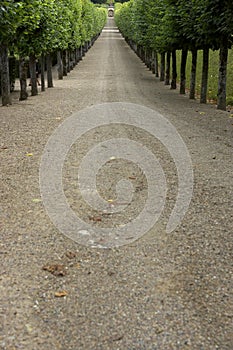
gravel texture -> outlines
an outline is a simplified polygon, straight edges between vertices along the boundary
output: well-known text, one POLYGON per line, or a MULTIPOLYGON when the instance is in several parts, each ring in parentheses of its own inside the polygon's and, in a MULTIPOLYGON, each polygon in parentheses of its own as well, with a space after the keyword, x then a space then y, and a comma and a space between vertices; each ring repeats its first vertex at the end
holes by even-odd
MULTIPOLYGON (((232 248, 233 207, 232 200, 233 171, 232 160, 233 120, 231 112, 218 111, 214 105, 200 105, 198 101, 192 101, 160 83, 131 50, 114 27, 114 20, 109 19, 106 28, 78 66, 62 81, 55 80, 55 87, 25 101, 18 102, 18 91, 13 93, 13 106, 0 108, 1 128, 0 151, 1 162, 0 221, 1 236, 0 249, 1 262, 0 291, 0 348, 8 350, 18 349, 29 350, 59 349, 66 350, 150 350, 154 349, 227 350, 233 349, 232 248), (172 234, 167 234, 165 229, 177 191, 177 180, 176 169, 169 154, 160 143, 141 131, 121 126, 102 128, 97 135, 91 132, 73 147, 64 168, 64 189, 71 206, 86 220, 92 220, 94 225, 108 225, 111 220, 107 217, 99 222, 95 212, 86 206, 74 188, 75 176, 73 166, 77 166, 80 157, 93 145, 105 136, 118 135, 139 140, 156 153, 166 174, 168 186, 166 207, 158 223, 141 239, 119 248, 109 249, 96 249, 78 244, 60 233, 50 220, 40 199, 39 176, 40 160, 48 138, 64 119, 83 108, 103 102, 119 102, 137 103, 151 108, 161 113, 174 125, 187 145, 192 158, 195 180, 192 202, 180 226, 172 234)), ((119 174, 129 174, 135 178, 136 186, 144 199, 145 178, 138 168, 126 162, 116 161, 102 169, 97 180, 100 193, 107 198, 114 198, 113 183, 119 178, 119 174)), ((130 210, 114 219, 116 223, 126 220, 127 216, 136 215, 143 204, 137 192, 130 210)))

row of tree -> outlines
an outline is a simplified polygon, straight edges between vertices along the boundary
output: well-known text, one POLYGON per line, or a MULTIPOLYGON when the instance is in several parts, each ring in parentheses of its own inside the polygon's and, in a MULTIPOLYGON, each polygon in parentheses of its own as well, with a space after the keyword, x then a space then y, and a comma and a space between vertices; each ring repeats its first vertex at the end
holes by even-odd
POLYGON ((57 57, 59 80, 81 59, 85 52, 92 44, 101 31, 106 22, 107 15, 107 11, 94 5, 90 0, 2 0, 0 6, 0 65, 2 104, 5 105, 11 104, 9 70, 9 53, 13 56, 17 56, 19 60, 20 96, 20 100, 25 100, 28 96, 27 90, 28 62, 29 62, 31 93, 33 95, 38 95, 38 90, 37 86, 38 62, 40 63, 41 77, 41 90, 45 90, 44 72, 46 67, 47 73, 47 81, 48 87, 53 87, 52 74, 52 58, 56 51, 57 57))
POLYGON ((115 20, 121 32, 132 47, 148 66, 152 68, 158 77, 158 54, 161 54, 160 63, 160 80, 165 82, 167 85, 171 84, 171 89, 175 89, 177 76, 176 50, 182 50, 180 73, 180 93, 185 95, 186 71, 186 64, 188 51, 190 50, 192 54, 192 62, 190 92, 189 97, 194 100, 195 96, 197 54, 198 50, 203 50, 202 75, 202 81, 200 103, 206 103, 208 87, 208 76, 209 50, 219 50, 219 72, 217 109, 226 110, 226 85, 227 71, 228 49, 231 48, 233 37, 233 0, 131 0, 123 4, 118 4, 115 13, 115 20))

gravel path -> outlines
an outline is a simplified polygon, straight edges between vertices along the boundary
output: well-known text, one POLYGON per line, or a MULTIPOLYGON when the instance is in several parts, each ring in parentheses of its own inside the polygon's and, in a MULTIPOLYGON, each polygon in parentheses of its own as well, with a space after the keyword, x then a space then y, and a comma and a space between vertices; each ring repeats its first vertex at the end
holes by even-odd
MULTIPOLYGON (((0 222, 1 234, 0 251, 1 261, 0 294, 0 348, 10 350, 16 349, 31 350, 43 349, 82 350, 124 350, 211 349, 231 350, 233 345, 232 252, 232 188, 233 182, 232 151, 233 121, 231 113, 218 111, 212 105, 201 105, 196 101, 189 101, 187 96, 182 96, 160 83, 130 49, 115 28, 113 19, 109 20, 103 32, 94 45, 75 69, 62 81, 55 80, 55 88, 18 103, 18 92, 14 93, 13 106, 0 108, 1 128, 0 151, 1 163, 0 222), (181 135, 191 155, 195 179, 192 202, 180 226, 170 234, 166 233, 166 224, 175 202, 178 187, 176 169, 170 155, 159 142, 153 139, 150 135, 135 128, 119 125, 91 131, 73 146, 63 170, 64 190, 72 208, 86 220, 92 221, 97 227, 102 224, 108 226, 111 221, 108 217, 99 219, 94 211, 85 204, 74 186, 76 179, 76 169, 86 151, 105 137, 109 139, 114 135, 139 141, 151 149, 157 156, 166 174, 168 187, 166 207, 157 224, 142 238, 122 247, 110 249, 95 249, 75 242, 59 232, 50 220, 40 199, 39 172, 41 157, 47 141, 55 129, 73 113, 103 102, 127 102, 139 104, 156 110, 169 120, 181 135)), ((100 193, 107 198, 114 198, 113 183, 118 180, 120 175, 130 176, 139 192, 133 200, 131 209, 112 220, 116 224, 138 213, 142 205, 146 180, 141 171, 129 162, 113 159, 112 163, 100 172, 97 182, 100 193)))

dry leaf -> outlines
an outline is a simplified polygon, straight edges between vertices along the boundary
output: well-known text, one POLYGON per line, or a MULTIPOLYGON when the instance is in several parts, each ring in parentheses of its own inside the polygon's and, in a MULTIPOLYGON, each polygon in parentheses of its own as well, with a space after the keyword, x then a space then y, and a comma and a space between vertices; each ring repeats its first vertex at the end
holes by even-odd
POLYGON ((67 251, 65 255, 70 259, 72 259, 76 257, 76 253, 75 252, 67 251))
POLYGON ((117 342, 123 339, 124 337, 123 333, 122 335, 118 335, 114 336, 110 339, 112 342, 117 342))
POLYGON ((134 180, 136 179, 136 176, 129 176, 129 179, 134 180))
POLYGON ((46 265, 42 267, 42 269, 51 273, 55 276, 60 277, 61 277, 65 276, 67 272, 66 273, 65 267, 64 265, 58 264, 54 264, 50 265, 46 265))
POLYGON ((102 220, 102 218, 98 216, 95 217, 94 215, 93 217, 89 217, 89 219, 95 222, 101 222, 102 220))
POLYGON ((68 292, 64 290, 64 291, 55 292, 54 295, 56 297, 64 297, 68 295, 68 292))
POLYGON ((31 201, 35 203, 40 203, 42 200, 38 198, 35 198, 31 201))

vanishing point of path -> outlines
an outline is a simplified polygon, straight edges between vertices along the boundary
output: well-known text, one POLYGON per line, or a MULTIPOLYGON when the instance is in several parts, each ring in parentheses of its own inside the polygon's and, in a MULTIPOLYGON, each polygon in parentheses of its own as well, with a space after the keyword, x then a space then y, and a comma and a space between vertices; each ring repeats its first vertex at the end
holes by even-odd
MULTIPOLYGON (((113 18, 109 20, 101 35, 80 63, 62 82, 55 79, 55 87, 23 102, 18 102, 18 91, 14 92, 13 106, 0 108, 1 131, 0 148, 1 179, 0 192, 0 229, 1 233, 0 252, 0 348, 6 350, 20 349, 27 350, 118 350, 171 350, 175 349, 206 350, 231 350, 233 345, 232 252, 232 234, 233 220, 232 189, 233 181, 232 152, 233 120, 230 113, 218 111, 211 105, 200 105, 159 82, 131 50, 115 27, 113 18), (40 199, 39 176, 40 163, 44 148, 51 134, 66 118, 83 109, 104 102, 128 102, 151 108, 160 113, 173 124, 182 137, 191 155, 194 173, 194 185, 192 201, 182 223, 170 234, 166 233, 166 224, 175 202, 178 184, 176 169, 170 155, 160 143, 141 131, 122 125, 113 128, 107 127, 89 134, 74 148, 64 167, 64 188, 71 206, 94 225, 109 224, 109 216, 98 218, 83 203, 75 186, 80 154, 84 154, 97 141, 111 138, 113 131, 119 136, 142 142, 156 154, 165 173, 168 187, 165 210, 157 224, 140 239, 118 248, 100 249, 78 244, 61 233, 50 220, 40 199)), ((144 193, 145 180, 142 173, 130 163, 113 161, 97 179, 100 193, 114 199, 114 183, 126 170, 137 187, 136 198, 129 210, 132 216, 140 210, 140 193, 144 193)), ((124 214, 118 219, 125 220, 124 214)))

